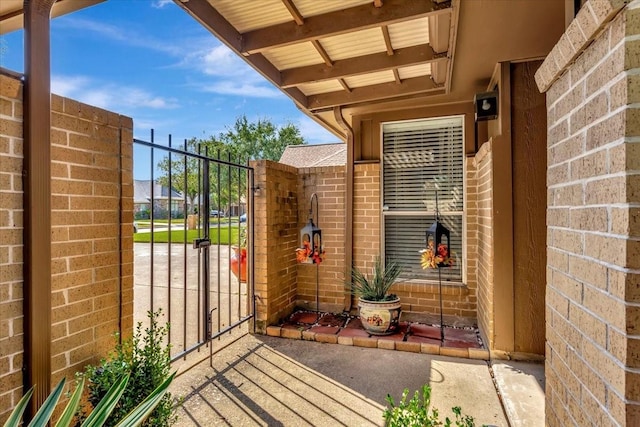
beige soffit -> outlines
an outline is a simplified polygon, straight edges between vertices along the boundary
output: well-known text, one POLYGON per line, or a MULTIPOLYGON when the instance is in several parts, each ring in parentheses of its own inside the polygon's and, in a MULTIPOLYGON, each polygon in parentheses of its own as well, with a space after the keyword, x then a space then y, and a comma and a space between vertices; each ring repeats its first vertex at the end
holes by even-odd
POLYGON ((338 136, 344 137, 345 132, 335 121, 332 114, 323 114, 337 108, 374 102, 380 99, 395 99, 438 91, 446 92, 448 47, 452 44, 450 40, 453 6, 458 1, 424 0, 417 1, 399 0, 343 0, 337 1, 291 0, 173 0, 294 101, 299 108, 338 136), (437 84, 431 75, 433 69, 441 70, 437 84), (442 51, 436 52, 431 45, 435 40, 442 51), (444 68, 430 66, 436 62, 444 62, 444 68))

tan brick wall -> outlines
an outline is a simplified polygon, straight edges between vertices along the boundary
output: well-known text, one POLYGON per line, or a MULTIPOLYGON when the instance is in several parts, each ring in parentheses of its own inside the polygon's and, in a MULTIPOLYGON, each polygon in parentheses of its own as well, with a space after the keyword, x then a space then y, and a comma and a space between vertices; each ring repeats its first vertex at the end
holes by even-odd
MULTIPOLYGON (((291 176, 295 168, 271 162, 255 162, 255 183, 266 190, 256 197, 255 210, 256 238, 256 291, 259 296, 257 304, 257 326, 262 331, 267 326, 278 322, 296 307, 316 310, 316 283, 318 283, 318 299, 321 310, 340 312, 345 308, 346 281, 345 274, 346 267, 344 250, 346 207, 345 199, 346 183, 344 167, 303 168, 297 171, 297 177, 291 176), (295 264, 295 249, 299 244, 299 231, 308 221, 312 193, 318 195, 319 215, 316 225, 321 228, 326 259, 319 265, 295 264), (294 188, 294 178, 298 182, 294 188)), ((376 163, 354 165, 353 265, 368 272, 372 266, 376 256, 381 253, 380 165, 376 163)), ((467 223, 467 285, 443 285, 443 311, 446 316, 459 316, 476 319, 476 310, 477 222, 475 218, 476 196, 476 174, 471 162, 467 162, 467 213, 470 218, 467 223)), ((422 314, 439 314, 438 283, 406 282, 396 284, 392 290, 400 296, 404 311, 422 314)), ((356 301, 352 299, 352 308, 356 307, 356 301)), ((314 205, 314 223, 317 218, 314 205)))
POLYGON ((23 111, 21 82, 17 79, 0 74, 0 350, 0 422, 4 423, 8 412, 22 396, 23 340, 24 327, 23 316, 23 293, 22 289, 23 275, 23 201, 22 182, 23 152, 22 115, 23 111))
POLYGON ((548 124, 548 207, 546 321, 546 423, 553 426, 613 425, 640 426, 640 317, 639 312, 640 224, 640 161, 640 111, 638 107, 640 82, 636 77, 640 72, 640 5, 637 1, 620 11, 625 2, 609 0, 589 0, 536 75, 538 86, 547 92, 548 124), (568 41, 573 43, 574 54, 562 56, 568 41), (577 40, 576 28, 581 30, 581 41, 577 40))
POLYGON ((255 185, 261 188, 260 194, 255 196, 254 222, 255 226, 255 255, 254 259, 255 271, 255 292, 258 297, 256 303, 256 330, 265 333, 267 325, 276 324, 294 310, 297 296, 297 267, 295 257, 295 249, 298 244, 298 206, 299 202, 298 189, 298 174, 295 168, 269 161, 253 162, 255 185))
POLYGON ((133 325, 133 303, 132 200, 133 196, 132 157, 133 122, 129 118, 72 100, 52 95, 52 184, 52 343, 54 384, 60 376, 70 376, 89 362, 93 362, 114 347, 113 333, 122 328, 126 335, 133 325))
POLYGON ((487 341, 486 345, 490 348, 494 348, 494 285, 493 262, 494 258, 493 243, 493 213, 492 190, 494 184, 493 179, 493 168, 492 141, 488 141, 482 145, 473 162, 476 166, 477 222, 477 259, 482 261, 477 263, 478 309, 478 324, 483 337, 487 341))
POLYGON ((340 312, 344 309, 345 287, 345 279, 344 275, 345 267, 344 247, 345 233, 345 194, 346 190, 345 167, 334 166, 332 167, 302 168, 298 170, 298 193, 299 197, 298 212, 298 231, 308 223, 312 194, 316 193, 318 200, 318 213, 314 200, 313 209, 313 221, 321 230, 325 257, 323 262, 319 264, 297 264, 298 287, 297 305, 301 307, 316 310, 316 283, 318 283, 318 297, 320 309, 333 312, 340 312))
MULTIPOLYGON (((63 375, 70 379, 88 363, 103 357, 114 345, 112 334, 120 329, 126 335, 132 331, 133 316, 132 169, 132 122, 129 118, 54 95, 52 99, 52 197, 52 372, 54 385, 63 375)), ((0 266, 2 270, 0 277, 0 344, 3 350, 0 356, 0 420, 21 396, 23 347, 22 252, 22 84, 14 78, 0 75, 0 228, 0 266)))

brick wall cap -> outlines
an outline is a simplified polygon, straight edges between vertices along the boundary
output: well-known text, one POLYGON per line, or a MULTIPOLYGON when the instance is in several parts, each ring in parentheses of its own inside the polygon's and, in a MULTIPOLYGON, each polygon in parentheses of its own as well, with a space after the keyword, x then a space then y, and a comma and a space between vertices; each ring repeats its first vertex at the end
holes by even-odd
POLYGON ((580 10, 575 18, 566 30, 563 36, 574 42, 575 49, 570 56, 566 54, 569 52, 562 52, 562 38, 558 41, 535 74, 535 79, 540 92, 546 92, 551 86, 568 68, 601 31, 607 23, 613 19, 631 0, 588 0, 580 10), (593 22, 594 19, 596 25, 592 25, 586 28, 581 27, 579 22, 593 22), (572 34, 578 34, 581 36, 579 40, 575 40, 575 35, 572 39, 572 34))

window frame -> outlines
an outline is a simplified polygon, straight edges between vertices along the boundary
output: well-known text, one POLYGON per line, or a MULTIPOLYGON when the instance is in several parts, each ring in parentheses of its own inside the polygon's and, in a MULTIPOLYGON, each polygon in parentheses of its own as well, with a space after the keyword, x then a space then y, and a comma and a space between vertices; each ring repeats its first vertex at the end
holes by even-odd
MULTIPOLYGON (((447 285, 460 286, 466 286, 468 273, 467 272, 467 243, 468 239, 467 230, 467 206, 468 202, 467 191, 467 158, 465 148, 466 137, 465 114, 451 114, 453 115, 422 117, 414 119, 383 121, 379 122, 380 176, 380 233, 381 249, 386 259, 386 237, 385 229, 386 225, 385 216, 419 216, 426 217, 435 215, 435 211, 415 210, 394 213, 384 210, 384 129, 385 125, 399 123, 422 122, 433 120, 452 119, 458 119, 462 128, 461 145, 462 167, 462 194, 463 206, 461 211, 447 211, 439 210, 440 215, 452 215, 461 216, 462 231, 461 232, 461 245, 462 249, 461 260, 461 276, 460 280, 450 280, 444 281, 447 285)), ((407 278, 401 275, 399 281, 430 284, 439 281, 435 279, 413 278, 407 278)), ((421 231, 426 234, 426 229, 421 231)), ((415 258, 419 257, 418 253, 415 258)))

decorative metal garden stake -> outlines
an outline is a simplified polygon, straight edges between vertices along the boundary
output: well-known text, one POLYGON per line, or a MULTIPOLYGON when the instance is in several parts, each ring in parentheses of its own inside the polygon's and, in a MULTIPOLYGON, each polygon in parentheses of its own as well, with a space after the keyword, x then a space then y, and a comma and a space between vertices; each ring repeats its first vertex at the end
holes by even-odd
POLYGON ((435 221, 426 232, 426 240, 427 248, 431 250, 434 257, 439 257, 442 261, 437 263, 439 288, 440 318, 441 340, 444 344, 444 325, 443 318, 442 291, 441 268, 446 267, 450 265, 450 231, 443 225, 439 221, 438 197, 438 193, 436 189, 435 194, 435 221))
POLYGON ((319 213, 318 197, 316 193, 313 193, 310 200, 309 219, 309 223, 300 230, 300 247, 296 249, 296 258, 299 263, 308 264, 316 264, 316 310, 319 314, 319 268, 318 264, 322 262, 324 254, 322 243, 322 234, 321 230, 313 221, 313 204, 314 198, 316 203, 316 223, 318 223, 319 213))

